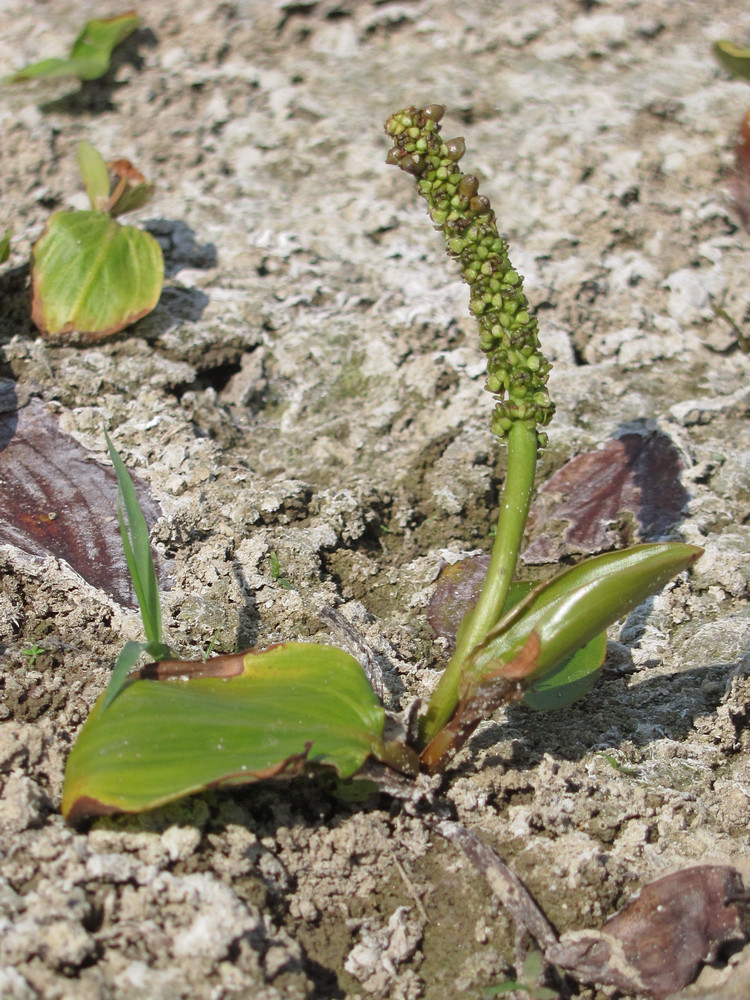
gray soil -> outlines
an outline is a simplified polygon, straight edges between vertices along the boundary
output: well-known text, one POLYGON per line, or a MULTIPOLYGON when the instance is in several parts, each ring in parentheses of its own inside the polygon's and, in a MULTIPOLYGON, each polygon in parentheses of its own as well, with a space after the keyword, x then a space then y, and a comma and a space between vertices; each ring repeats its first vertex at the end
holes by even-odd
MULTIPOLYGON (((13 228, 12 256, 0 273, 0 375, 57 417, 60 429, 104 463, 104 427, 162 509, 153 542, 173 566, 164 601, 168 640, 187 657, 295 639, 341 642, 318 618, 321 606, 337 606, 387 665, 389 708, 428 692, 439 674, 445 647, 432 634, 425 614, 441 564, 488 546, 504 461, 487 429, 490 403, 462 288, 407 178, 385 164, 384 118, 407 104, 445 103, 444 136, 466 136, 465 167, 478 173, 507 235, 555 365, 550 385, 558 407, 540 477, 625 431, 662 433, 682 455, 687 502, 671 534, 706 548, 700 564, 612 630, 603 679, 581 703, 559 713, 501 712, 481 728, 449 776, 445 791, 459 818, 507 858, 560 930, 597 927, 649 879, 700 862, 732 864, 749 877, 750 749, 747 731, 750 541, 750 360, 736 342, 750 322, 748 243, 725 194, 735 128, 750 102, 750 88, 720 72, 709 51, 715 38, 742 40, 747 20, 735 0, 537 0, 393 2, 141 0, 142 30, 109 80, 83 88, 66 80, 0 90, 0 232, 13 228), (86 207, 75 164, 75 145, 85 137, 110 158, 125 156, 157 183, 154 200, 134 218, 159 238, 168 264, 165 290, 156 311, 122 334, 94 347, 46 344, 29 323, 26 285, 29 251, 54 207, 86 207), (273 578, 271 552, 292 590, 273 578)), ((83 833, 67 828, 58 810, 66 756, 125 639, 141 637, 138 613, 82 579, 62 561, 0 546, 0 717, 0 996, 17 1000, 365 998, 479 997, 481 988, 506 979, 514 960, 513 925, 468 861, 395 806, 342 804, 314 781, 205 794, 136 818, 99 820, 83 833)), ((4 0, 0 71, 64 51, 87 17, 117 12, 97 4, 4 0)), ((705 973, 690 997, 750 996, 750 951, 705 973)))

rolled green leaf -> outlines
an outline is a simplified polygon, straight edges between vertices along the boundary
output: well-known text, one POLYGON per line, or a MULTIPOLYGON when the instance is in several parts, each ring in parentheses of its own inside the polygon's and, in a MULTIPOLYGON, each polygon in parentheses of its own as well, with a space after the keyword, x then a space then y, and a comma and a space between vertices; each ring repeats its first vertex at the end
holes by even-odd
POLYGON ((100 697, 79 736, 67 762, 61 811, 70 824, 89 816, 149 809, 209 787, 241 784, 281 775, 297 774, 310 765, 332 766, 343 779, 355 773, 369 756, 390 757, 383 743, 384 712, 361 667, 350 655, 334 647, 290 642, 263 651, 218 657, 201 663, 163 662, 150 668, 157 680, 130 680, 104 714, 100 697))
POLYGON ((677 574, 692 564, 702 554, 702 548, 682 543, 651 543, 595 557, 567 570, 534 590, 508 613, 490 632, 471 658, 464 683, 472 687, 482 684, 482 677, 495 675, 505 662, 513 661, 534 631, 540 640, 540 650, 534 669, 527 677, 527 681, 541 677, 553 670, 613 622, 628 613, 677 574))
POLYGON ((81 80, 94 80, 104 75, 110 66, 112 52, 117 45, 124 40, 138 27, 139 19, 133 10, 115 17, 104 19, 95 19, 88 21, 74 42, 68 59, 51 58, 30 64, 7 78, 6 82, 17 82, 29 79, 74 76, 81 80))
POLYGON ((109 173, 106 163, 101 155, 92 144, 84 140, 79 143, 77 150, 77 160, 80 172, 92 209, 97 210, 106 210, 110 192, 110 184, 109 173))
POLYGON ((750 80, 750 48, 739 46, 730 41, 721 40, 713 43, 712 50, 715 57, 730 74, 741 79, 750 80))
POLYGON ((76 331, 84 341, 97 341, 126 327, 153 310, 161 295, 164 267, 161 249, 152 235, 133 227, 121 225, 104 212, 92 211, 72 212, 60 211, 53 214, 32 252, 32 320, 43 334, 53 336, 76 331))

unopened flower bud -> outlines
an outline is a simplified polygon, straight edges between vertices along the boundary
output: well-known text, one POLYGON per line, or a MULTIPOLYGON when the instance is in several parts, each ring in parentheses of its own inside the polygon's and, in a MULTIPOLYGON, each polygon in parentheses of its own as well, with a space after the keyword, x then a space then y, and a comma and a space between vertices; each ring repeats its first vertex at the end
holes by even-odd
POLYGON ((457 137, 457 138, 450 140, 445 143, 448 153, 448 158, 454 163, 459 161, 465 153, 466 148, 464 137, 457 137))

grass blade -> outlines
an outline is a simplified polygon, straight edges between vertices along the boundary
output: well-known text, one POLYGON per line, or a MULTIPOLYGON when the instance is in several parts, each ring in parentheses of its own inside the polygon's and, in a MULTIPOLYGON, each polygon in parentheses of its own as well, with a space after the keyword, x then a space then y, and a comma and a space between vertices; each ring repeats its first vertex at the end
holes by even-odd
POLYGON ((140 655, 144 650, 144 644, 131 640, 125 644, 115 663, 111 677, 103 697, 101 709, 102 713, 112 703, 121 690, 128 674, 137 661, 140 655))
POLYGON ((106 431, 105 437, 118 482, 120 493, 120 502, 118 506, 118 514, 125 556, 142 617, 147 643, 161 644, 162 625, 160 600, 157 577, 151 551, 148 527, 144 516, 140 508, 131 477, 106 431))

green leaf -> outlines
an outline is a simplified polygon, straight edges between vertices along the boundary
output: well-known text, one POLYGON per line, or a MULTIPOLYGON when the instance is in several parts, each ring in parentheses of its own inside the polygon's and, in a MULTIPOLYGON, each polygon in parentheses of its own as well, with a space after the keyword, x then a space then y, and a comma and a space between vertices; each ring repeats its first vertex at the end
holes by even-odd
POLYGON ((308 765, 332 766, 343 779, 355 773, 370 754, 383 754, 384 712, 361 667, 350 655, 334 647, 290 642, 260 652, 217 657, 205 663, 163 662, 151 670, 157 680, 130 680, 103 715, 103 695, 85 724, 68 759, 63 790, 62 814, 73 824, 86 816, 115 812, 134 812, 149 809, 209 787, 246 783, 303 770, 308 765))
POLYGON ((92 144, 84 140, 79 143, 77 150, 77 160, 80 172, 92 209, 97 211, 106 209, 110 192, 110 184, 109 173, 106 163, 101 155, 92 144))
POLYGON ((109 682, 101 702, 101 712, 105 711, 122 689, 128 674, 139 658, 145 648, 145 644, 130 640, 125 645, 118 656, 109 682))
POLYGON ((574 654, 570 659, 564 661, 533 683, 526 691, 523 698, 524 703, 534 710, 548 710, 566 707, 584 696, 597 680, 601 672, 606 654, 606 631, 602 631, 574 654))
MULTIPOLYGON (((602 631, 570 658, 531 684, 524 694, 523 700, 526 705, 535 710, 548 710, 565 707, 582 697, 595 682, 601 672, 606 653, 606 631, 602 631)), ((533 585, 529 582, 516 582, 511 586, 508 597, 502 610, 502 616, 506 614, 531 592, 533 585)))
POLYGON ((140 609, 147 643, 161 646, 162 619, 157 575, 151 552, 148 525, 140 508, 132 480, 125 465, 106 431, 105 437, 110 456, 118 481, 120 501, 118 505, 118 514, 125 556, 140 609))
POLYGON ((726 40, 721 40, 714 43, 712 47, 713 54, 724 68, 732 75, 750 81, 750 48, 744 48, 726 40))
POLYGON ((81 80, 93 80, 101 77, 109 70, 112 51, 138 27, 139 19, 133 10, 121 15, 106 19, 95 19, 88 21, 74 42, 68 59, 50 58, 29 65, 7 78, 5 82, 16 82, 29 79, 73 76, 81 80))
POLYGON ((534 668, 524 680, 538 679, 556 668, 613 622, 629 612, 678 573, 693 563, 702 553, 701 548, 681 543, 652 543, 594 557, 558 575, 548 582, 537 587, 498 623, 472 657, 466 679, 469 685, 481 685, 483 677, 494 675, 519 655, 533 632, 538 636, 540 647, 534 668))
POLYGON ((8 258, 10 254, 10 249, 11 231, 8 231, 0 240, 0 264, 4 263, 8 258))
POLYGON ((161 249, 152 235, 132 227, 122 226, 102 211, 60 212, 52 214, 45 230, 32 250, 32 319, 43 334, 53 336, 77 331, 87 343, 97 341, 128 326, 151 311, 158 302, 161 292, 164 268, 161 249))

